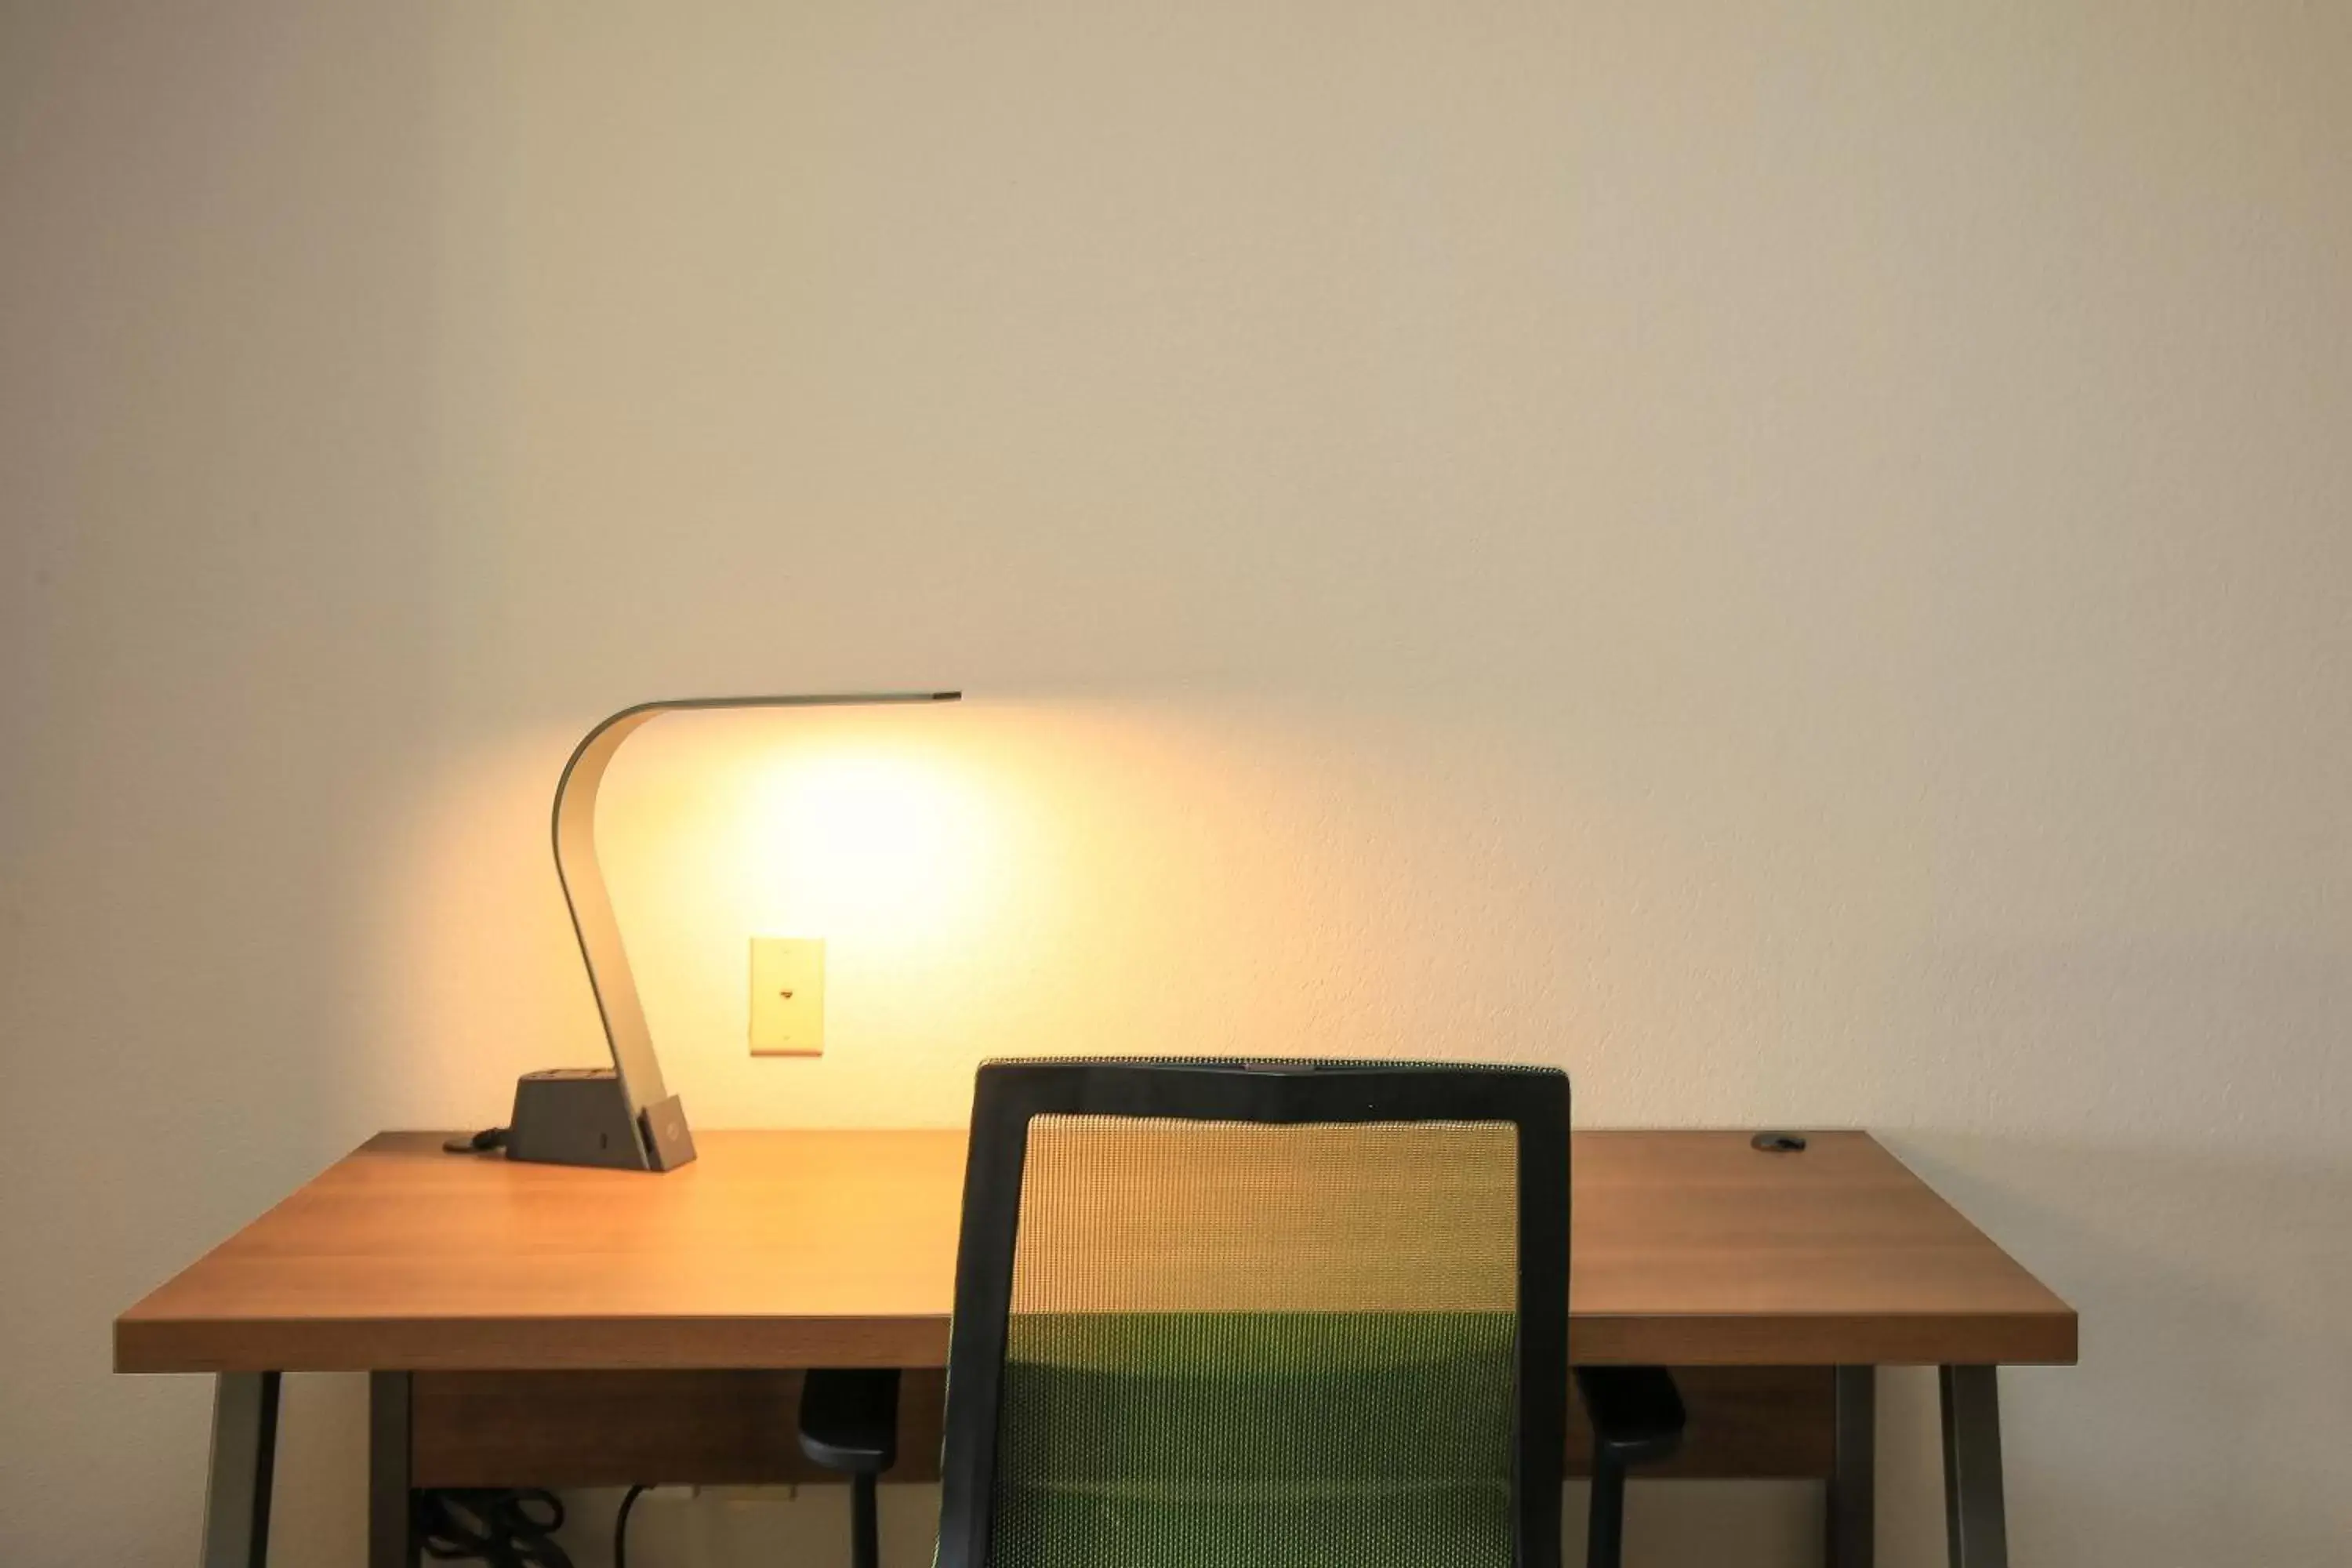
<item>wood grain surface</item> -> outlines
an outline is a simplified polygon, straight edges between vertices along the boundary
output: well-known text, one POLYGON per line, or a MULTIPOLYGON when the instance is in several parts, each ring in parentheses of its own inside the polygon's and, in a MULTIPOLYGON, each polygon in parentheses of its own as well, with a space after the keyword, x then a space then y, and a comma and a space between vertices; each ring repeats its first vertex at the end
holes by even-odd
MULTIPOLYGON (((964 1137, 956 1131, 703 1131, 697 1163, 665 1175, 531 1165, 440 1152, 441 1133, 380 1134, 124 1313, 116 1322, 115 1364, 120 1371, 323 1370, 793 1369, 814 1365, 941 1366, 946 1353, 964 1137)), ((1709 1365, 2073 1362, 2075 1314, 1864 1132, 1816 1132, 1804 1153, 1762 1154, 1738 1131, 1588 1131, 1574 1137, 1571 1355, 1580 1363, 1709 1365)))

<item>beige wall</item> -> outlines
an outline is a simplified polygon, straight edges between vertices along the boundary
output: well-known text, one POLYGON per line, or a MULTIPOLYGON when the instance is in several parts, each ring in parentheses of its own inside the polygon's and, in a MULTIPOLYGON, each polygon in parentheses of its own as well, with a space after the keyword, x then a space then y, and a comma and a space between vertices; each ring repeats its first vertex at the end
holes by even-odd
MULTIPOLYGON (((12 1094, 0 1153, 0 1555, 17 1564, 184 1563, 196 1521, 205 1390, 105 1373, 110 1315, 374 1127, 493 1120, 518 1069, 593 1055, 593 1026, 543 858, 544 799, 569 740, 604 710, 653 693, 955 680, 989 699, 921 731, 650 733, 615 784, 615 868, 675 1076, 705 1123, 953 1120, 985 1051, 1194 1047, 1505 1055, 1568 1064, 1588 1122, 1867 1122, 2084 1310, 2084 1365, 2011 1379, 2010 1480, 2020 1561, 2070 1565, 2337 1562, 2352 1531, 2352 23, 2344 8, 2273 0, 1348 5, 53 4, 0 8, 0 1033, 12 1094), (962 848, 953 895, 836 931, 834 1049, 820 1065, 740 1058, 742 924, 805 918, 722 876, 731 812, 698 755, 766 742, 910 760, 962 848)), ((351 1560, 360 1442, 348 1380, 296 1384, 282 1563, 351 1560)), ((1654 1498, 1650 1562, 1801 1561, 1802 1498, 1773 1489, 1654 1498)), ((1885 1562, 1940 1562, 1927 1394, 1889 1378, 1885 1562)))

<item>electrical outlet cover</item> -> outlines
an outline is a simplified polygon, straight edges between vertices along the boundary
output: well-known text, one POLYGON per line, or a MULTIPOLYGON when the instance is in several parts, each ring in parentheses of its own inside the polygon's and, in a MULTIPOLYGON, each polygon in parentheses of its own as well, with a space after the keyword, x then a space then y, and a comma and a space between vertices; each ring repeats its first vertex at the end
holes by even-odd
POLYGON ((749 1028, 750 1049, 753 1056, 816 1056, 823 1052, 824 1007, 824 943, 820 938, 753 937, 751 943, 749 1028))

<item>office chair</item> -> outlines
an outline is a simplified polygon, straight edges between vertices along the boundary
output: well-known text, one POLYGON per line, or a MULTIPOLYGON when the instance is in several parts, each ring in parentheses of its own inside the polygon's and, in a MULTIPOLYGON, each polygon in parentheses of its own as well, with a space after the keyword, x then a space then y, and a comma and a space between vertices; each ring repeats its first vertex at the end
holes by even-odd
MULTIPOLYGON (((1048 1061, 987 1064, 979 1075, 967 1170, 949 1375, 939 1568, 1559 1568, 1568 1375, 1568 1080, 1550 1069, 1354 1062, 1048 1061)), ((1671 1382, 1655 1369, 1586 1370, 1579 1381, 1596 1429, 1591 1568, 1618 1568, 1625 1470, 1674 1451, 1684 1418, 1671 1382)), ((856 1373, 812 1373, 803 1408, 803 1446, 822 1462, 868 1465, 885 1439, 873 1419, 889 1404, 856 1373)), ((858 1531, 858 1568, 874 1568, 869 1468, 858 1531)))

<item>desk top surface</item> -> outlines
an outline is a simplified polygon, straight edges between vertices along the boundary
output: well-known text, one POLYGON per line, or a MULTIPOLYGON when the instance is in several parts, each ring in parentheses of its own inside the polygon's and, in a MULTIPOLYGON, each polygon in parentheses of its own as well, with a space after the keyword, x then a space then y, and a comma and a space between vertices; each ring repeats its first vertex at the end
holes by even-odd
MULTIPOLYGON (((443 1153, 440 1133, 381 1133, 165 1284, 116 1321, 118 1371, 584 1369, 943 1364, 948 1342, 964 1142, 961 1131, 701 1132, 698 1162, 667 1175, 570 1169, 443 1153)), ((1591 1131, 1574 1135, 1571 1356, 1580 1363, 1742 1364, 2073 1363, 2076 1314, 1864 1132, 1816 1132, 1804 1153, 1763 1154, 1739 1131, 1591 1131)))

